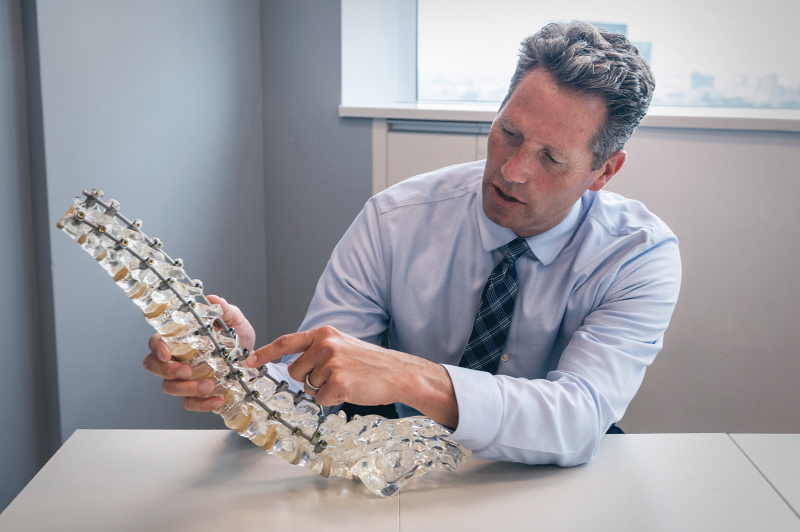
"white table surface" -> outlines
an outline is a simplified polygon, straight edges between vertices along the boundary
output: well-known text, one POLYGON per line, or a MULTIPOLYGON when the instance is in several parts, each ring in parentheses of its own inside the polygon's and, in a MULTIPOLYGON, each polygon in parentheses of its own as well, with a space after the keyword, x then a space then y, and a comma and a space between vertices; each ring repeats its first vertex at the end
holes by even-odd
POLYGON ((395 531, 399 500, 370 497, 359 482, 341 479, 331 482, 302 467, 293 466, 279 457, 271 456, 231 431, 77 430, 0 516, 0 531, 83 532, 226 531, 356 531, 360 530, 395 531), (370 528, 363 528, 366 515, 370 528))
POLYGON ((395 498, 381 499, 371 495, 356 481, 323 478, 265 453, 230 431, 81 430, 76 432, 1 515, 0 531, 212 531, 242 530, 397 531, 514 531, 604 530, 625 531, 739 530, 800 531, 800 520, 727 434, 609 435, 604 439, 597 457, 588 465, 566 469, 550 466, 530 466, 471 459, 454 473, 435 471, 409 483, 395 498))
POLYGON ((731 437, 776 490, 800 517, 800 434, 732 434, 731 437))
POLYGON ((422 478, 401 492, 401 523, 406 530, 500 530, 573 531, 577 530, 650 531, 761 531, 800 530, 800 520, 780 498, 726 434, 606 435, 596 458, 587 465, 566 469, 550 466, 531 467, 518 464, 474 462, 449 478, 439 475, 422 478))

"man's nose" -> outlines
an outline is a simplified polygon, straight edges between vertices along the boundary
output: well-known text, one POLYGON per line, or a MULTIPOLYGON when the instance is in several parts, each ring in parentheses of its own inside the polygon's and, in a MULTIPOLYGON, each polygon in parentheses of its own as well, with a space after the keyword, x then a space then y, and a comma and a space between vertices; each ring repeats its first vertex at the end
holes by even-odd
POLYGON ((524 183, 528 181, 530 176, 532 166, 530 161, 526 160, 525 154, 521 150, 517 150, 512 155, 505 163, 502 167, 501 170, 504 180, 508 182, 519 183, 524 183))

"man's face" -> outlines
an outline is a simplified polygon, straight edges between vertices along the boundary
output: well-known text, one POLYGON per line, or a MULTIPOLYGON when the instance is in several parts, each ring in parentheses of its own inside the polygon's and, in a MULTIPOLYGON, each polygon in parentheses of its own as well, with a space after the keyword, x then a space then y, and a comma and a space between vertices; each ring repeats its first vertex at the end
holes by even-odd
POLYGON ((507 103, 499 112, 491 127, 488 140, 488 156, 482 185, 484 210, 488 218, 498 225, 512 229, 518 236, 527 237, 545 232, 562 221, 575 203, 587 189, 600 190, 624 163, 626 153, 621 150, 612 155, 600 169, 591 171, 593 155, 590 149, 590 140, 603 124, 607 113, 604 101, 600 98, 558 86, 543 69, 534 69, 521 80, 507 103))

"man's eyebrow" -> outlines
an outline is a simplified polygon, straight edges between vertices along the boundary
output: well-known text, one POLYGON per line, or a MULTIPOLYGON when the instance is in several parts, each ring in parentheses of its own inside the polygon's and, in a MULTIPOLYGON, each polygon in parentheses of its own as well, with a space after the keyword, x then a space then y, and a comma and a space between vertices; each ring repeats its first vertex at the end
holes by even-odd
POLYGON ((521 130, 520 129, 512 119, 505 117, 500 117, 499 121, 500 121, 502 127, 508 127, 517 131, 521 130))
MULTIPOLYGON (((555 146, 546 143, 542 143, 543 149, 563 160, 568 159, 567 152, 555 146)), ((520 127, 509 117, 499 117, 498 121, 499 121, 501 127, 511 129, 517 132, 521 131, 520 127)))
POLYGON ((554 146, 547 144, 543 144, 544 149, 557 157, 565 160, 568 158, 567 153, 560 149, 554 146))

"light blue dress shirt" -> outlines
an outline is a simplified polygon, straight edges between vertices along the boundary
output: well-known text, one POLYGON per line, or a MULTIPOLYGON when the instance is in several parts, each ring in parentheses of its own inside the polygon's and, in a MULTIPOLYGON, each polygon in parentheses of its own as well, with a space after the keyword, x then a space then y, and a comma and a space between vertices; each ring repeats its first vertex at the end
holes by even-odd
MULTIPOLYGON (((458 367, 474 321, 485 282, 516 234, 491 222, 483 212, 481 184, 485 161, 450 167, 409 179, 372 197, 336 247, 318 285, 301 330, 327 325, 376 344, 387 332, 389 347, 443 364, 453 381, 460 419, 453 436, 478 457, 532 463, 580 464, 592 459, 607 428, 622 417, 659 349, 678 296, 681 272, 676 236, 640 203, 609 192, 586 192, 560 224, 544 233, 526 239, 532 251, 521 256, 516 263, 519 290, 506 347, 497 375, 458 367)), ((277 365, 271 369, 289 381, 285 366, 277 365)), ((400 415, 415 413, 404 405, 397 405, 400 415)), ((286 364, 299 355, 284 358, 286 364)))

